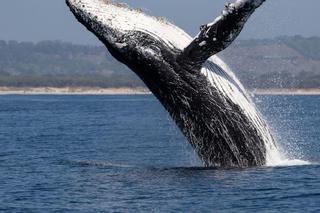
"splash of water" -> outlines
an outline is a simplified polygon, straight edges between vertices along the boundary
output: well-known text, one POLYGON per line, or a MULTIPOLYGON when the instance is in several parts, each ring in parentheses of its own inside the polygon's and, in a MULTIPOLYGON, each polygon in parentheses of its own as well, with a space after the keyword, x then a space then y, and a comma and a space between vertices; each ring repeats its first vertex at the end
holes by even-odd
MULTIPOLYGON (((296 166, 309 165, 314 164, 314 162, 306 161, 304 156, 303 151, 297 144, 293 139, 293 141, 287 138, 287 136, 283 134, 284 132, 288 134, 288 133, 295 138, 295 132, 291 132, 291 126, 282 122, 281 123, 278 119, 276 115, 274 118, 269 118, 274 122, 269 123, 270 130, 275 137, 276 145, 272 143, 266 144, 266 166, 271 167, 277 167, 296 166)), ((263 105, 270 110, 270 106, 275 104, 274 101, 268 99, 269 105, 263 105)), ((287 113, 293 107, 286 105, 285 111, 280 113, 287 113)), ((255 103, 262 103, 263 101, 256 97, 254 98, 255 103)), ((287 99, 285 103, 290 103, 287 99)), ((275 110, 272 107, 271 110, 275 110)))
POLYGON ((297 166, 309 165, 313 164, 311 162, 300 159, 297 159, 293 157, 288 156, 283 152, 280 151, 282 150, 276 147, 271 144, 269 144, 266 148, 266 157, 267 163, 266 161, 266 166, 271 167, 278 167, 297 166))

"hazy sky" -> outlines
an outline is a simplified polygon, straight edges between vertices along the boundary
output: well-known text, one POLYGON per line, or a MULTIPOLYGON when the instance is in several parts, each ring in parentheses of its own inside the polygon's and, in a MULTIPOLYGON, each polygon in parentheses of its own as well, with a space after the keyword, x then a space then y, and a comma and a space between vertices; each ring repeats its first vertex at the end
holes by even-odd
MULTIPOLYGON (((91 44, 98 44, 97 39, 88 32, 75 19, 66 6, 64 0, 1 0, 0 11, 0 39, 8 40, 29 41, 54 40, 70 41, 74 43, 91 44)), ((318 23, 320 19, 320 0, 266 0, 265 4, 259 9, 249 21, 241 35, 241 38, 269 38, 284 35, 320 36, 320 24, 318 23)), ((160 16, 164 16, 194 36, 199 30, 199 26, 213 20, 217 16, 218 16, 227 0, 124 0, 123 1, 134 7, 143 8, 153 15, 160 16)))

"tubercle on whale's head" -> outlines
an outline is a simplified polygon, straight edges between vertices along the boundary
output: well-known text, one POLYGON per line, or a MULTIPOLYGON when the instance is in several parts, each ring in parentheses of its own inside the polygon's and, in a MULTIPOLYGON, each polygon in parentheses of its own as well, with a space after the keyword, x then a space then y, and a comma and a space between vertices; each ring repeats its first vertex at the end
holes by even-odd
POLYGON ((120 6, 113 3, 109 0, 66 0, 66 3, 79 22, 81 22, 86 28, 97 36, 108 48, 112 52, 117 52, 123 50, 125 46, 123 43, 123 36, 125 32, 122 30, 120 24, 114 22, 117 10, 122 10, 120 6))
POLYGON ((154 38, 142 29, 138 27, 136 23, 140 23, 141 17, 144 17, 143 13, 136 9, 132 9, 124 4, 114 3, 109 0, 66 0, 66 2, 72 12, 78 20, 80 22, 90 31, 96 35, 106 46, 112 55, 120 61, 126 64, 133 61, 142 61, 146 59, 151 61, 155 58, 160 59, 162 57, 160 48, 154 45, 154 38), (138 21, 134 19, 140 19, 138 21))

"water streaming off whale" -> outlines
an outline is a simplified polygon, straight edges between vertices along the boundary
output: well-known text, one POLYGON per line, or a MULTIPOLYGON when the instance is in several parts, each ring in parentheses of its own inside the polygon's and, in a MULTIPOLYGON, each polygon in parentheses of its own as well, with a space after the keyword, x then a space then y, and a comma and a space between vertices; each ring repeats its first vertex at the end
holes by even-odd
POLYGON ((212 23, 202 26, 199 34, 193 40, 187 33, 165 20, 147 15, 139 10, 132 9, 125 5, 102 0, 67 0, 67 4, 77 19, 103 42, 114 57, 132 69, 142 80, 169 113, 202 160, 205 166, 224 167, 243 167, 267 165, 273 165, 285 158, 280 155, 276 143, 266 123, 258 111, 238 79, 223 61, 215 54, 228 47, 241 31, 244 25, 254 11, 263 4, 264 0, 238 0, 232 4, 228 4, 220 17, 216 18, 212 23))

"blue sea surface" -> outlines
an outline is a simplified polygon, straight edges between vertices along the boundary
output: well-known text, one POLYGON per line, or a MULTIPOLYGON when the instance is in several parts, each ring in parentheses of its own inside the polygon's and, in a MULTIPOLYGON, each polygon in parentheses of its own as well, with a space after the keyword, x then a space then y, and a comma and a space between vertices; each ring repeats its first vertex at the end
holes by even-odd
POLYGON ((168 115, 154 97, 149 95, 123 96, 47 96, 43 95, 29 96, 8 95, 0 97, 0 211, 7 212, 163 212, 320 212, 320 136, 319 132, 320 120, 320 96, 257 96, 253 98, 274 132, 279 144, 288 157, 312 162, 308 165, 290 165, 274 167, 262 167, 246 169, 204 169, 193 151, 168 115))

